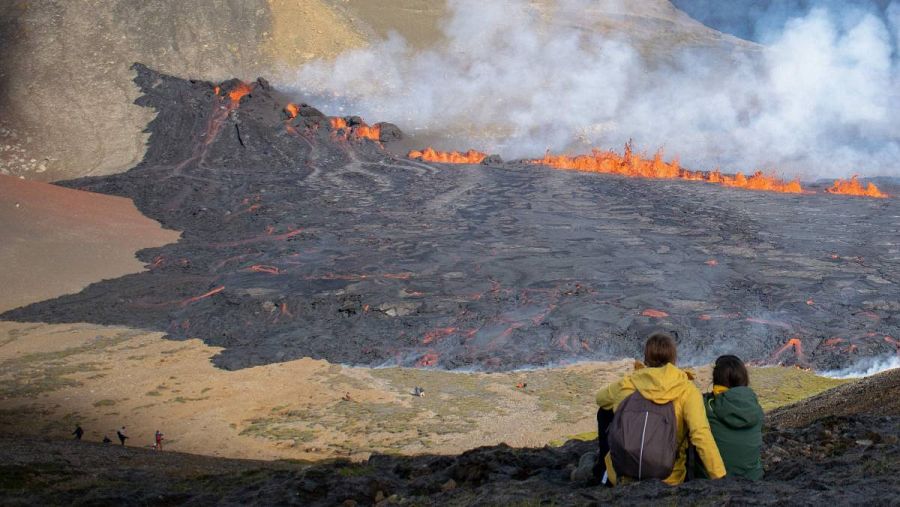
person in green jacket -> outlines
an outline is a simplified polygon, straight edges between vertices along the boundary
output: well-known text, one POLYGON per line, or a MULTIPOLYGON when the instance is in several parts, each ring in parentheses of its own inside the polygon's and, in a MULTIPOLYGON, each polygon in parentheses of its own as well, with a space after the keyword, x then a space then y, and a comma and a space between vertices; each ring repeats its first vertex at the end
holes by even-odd
MULTIPOLYGON (((723 355, 716 360, 713 372, 713 392, 704 394, 704 403, 712 434, 717 445, 729 476, 737 476, 759 481, 763 476, 763 469, 760 456, 762 443, 762 427, 764 415, 754 392, 749 386, 749 375, 745 366, 739 358, 733 355, 723 355)), ((696 473, 701 477, 705 476, 705 470, 700 466, 695 468, 696 473)))

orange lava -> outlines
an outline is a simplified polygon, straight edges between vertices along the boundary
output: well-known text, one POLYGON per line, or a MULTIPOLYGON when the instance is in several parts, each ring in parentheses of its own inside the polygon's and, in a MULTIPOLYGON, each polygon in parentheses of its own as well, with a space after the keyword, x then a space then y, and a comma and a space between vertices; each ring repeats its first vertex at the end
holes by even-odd
POLYGON ((571 156, 547 154, 542 158, 528 161, 533 164, 544 165, 558 169, 613 174, 636 178, 679 179, 693 181, 701 181, 731 187, 785 193, 803 193, 799 180, 786 182, 774 176, 766 175, 758 171, 748 177, 739 172, 734 175, 723 174, 718 171, 692 171, 681 168, 677 159, 670 162, 664 162, 661 150, 651 159, 644 158, 634 152, 631 142, 625 144, 624 155, 620 155, 612 151, 593 150, 591 155, 571 156))
POLYGON ((654 318, 665 318, 669 316, 669 314, 663 311, 652 309, 645 309, 641 314, 642 316, 654 318))
POLYGON ((242 97, 248 94, 252 91, 251 87, 245 83, 241 82, 229 92, 229 97, 232 102, 235 103, 239 102, 242 97))
POLYGON ((293 103, 289 103, 284 108, 285 112, 289 115, 290 119, 296 118, 299 112, 299 109, 297 105, 293 103))
POLYGON ((803 356, 802 343, 800 339, 795 337, 788 340, 787 343, 777 350, 771 355, 773 360, 777 358, 782 354, 788 350, 792 348, 798 360, 803 361, 803 356))
POLYGON ((181 306, 185 306, 189 304, 211 296, 223 291, 226 288, 223 286, 219 286, 201 295, 189 298, 181 302, 181 306))
POLYGON ((834 183, 826 192, 836 194, 871 197, 874 198, 886 198, 890 196, 880 191, 877 186, 870 182, 864 188, 858 180, 858 176, 854 175, 848 180, 837 179, 834 183))
POLYGON ((419 159, 423 161, 431 162, 455 164, 480 164, 487 155, 474 150, 470 150, 464 153, 454 151, 448 152, 438 151, 428 147, 421 151, 415 150, 410 151, 407 156, 412 159, 419 159))
POLYGON ((444 328, 440 328, 430 331, 424 335, 422 342, 424 344, 428 344, 438 339, 451 335, 457 331, 457 327, 446 327, 444 328))
POLYGON ((364 124, 356 127, 354 133, 357 137, 362 138, 369 139, 375 141, 379 141, 381 133, 380 127, 376 126, 368 126, 364 124))
POLYGON ((359 138, 369 139, 377 142, 380 141, 381 131, 380 126, 370 126, 364 123, 350 127, 345 119, 340 117, 331 117, 329 119, 330 125, 333 130, 346 130, 345 135, 350 132, 354 137, 359 138))
POLYGON ((267 273, 271 274, 276 275, 280 274, 280 271, 278 267, 271 266, 267 265, 252 265, 249 269, 255 272, 267 273))
POLYGON ((416 366, 421 367, 427 367, 432 366, 437 363, 439 356, 435 353, 427 353, 422 356, 416 364, 416 366))

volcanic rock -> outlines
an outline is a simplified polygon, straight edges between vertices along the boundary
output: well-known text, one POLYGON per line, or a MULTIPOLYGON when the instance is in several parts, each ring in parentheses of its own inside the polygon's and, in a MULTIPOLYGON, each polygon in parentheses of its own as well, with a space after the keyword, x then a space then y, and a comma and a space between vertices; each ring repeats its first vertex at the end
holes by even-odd
POLYGON ((115 324, 165 331, 171 339, 197 338, 224 349, 214 363, 232 369, 309 356, 347 364, 395 364, 448 368, 506 369, 564 361, 638 356, 647 333, 657 327, 677 332, 680 358, 688 362, 706 362, 723 353, 739 353, 745 360, 823 368, 850 366, 860 358, 897 354, 900 318, 885 305, 871 302, 900 300, 900 260, 893 254, 892 217, 900 214, 896 199, 875 200, 826 195, 790 195, 736 190, 692 182, 634 179, 556 170, 522 163, 456 166, 430 165, 391 156, 379 142, 333 128, 313 105, 299 108, 308 115, 284 120, 285 99, 258 83, 225 82, 217 95, 213 83, 177 79, 137 65, 137 81, 145 94, 138 102, 159 112, 147 128, 151 135, 145 160, 124 174, 67 181, 65 186, 133 198, 139 210, 169 228, 184 231, 179 243, 139 252, 149 271, 93 284, 80 293, 6 312, 5 320, 115 324), (225 91, 240 88, 236 100, 225 91))
POLYGON ((482 160, 481 164, 486 165, 499 165, 503 163, 502 159, 498 154, 493 154, 486 157, 482 160))
POLYGON ((392 123, 386 122, 381 122, 374 125, 380 129, 380 136, 379 140, 382 142, 388 142, 397 141, 403 139, 403 133, 397 126, 392 123))
POLYGON ((298 106, 298 116, 306 118, 313 117, 326 117, 323 113, 314 107, 304 103, 298 106))
MULTIPOLYGON (((782 427, 804 427, 825 413, 842 416, 862 413, 884 416, 900 414, 900 369, 894 369, 843 385, 789 406, 777 409, 768 414, 768 421, 782 427)), ((822 438, 832 437, 833 433, 827 430, 823 430, 822 438)), ((876 441, 880 437, 874 437, 876 441)))

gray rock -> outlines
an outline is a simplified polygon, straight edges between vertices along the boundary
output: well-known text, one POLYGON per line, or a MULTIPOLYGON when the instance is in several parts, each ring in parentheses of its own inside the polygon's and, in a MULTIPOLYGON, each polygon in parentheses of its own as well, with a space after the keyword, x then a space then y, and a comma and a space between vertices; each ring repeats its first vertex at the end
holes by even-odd
POLYGON ((593 472, 597 459, 597 452, 587 452, 581 456, 577 467, 570 473, 570 480, 574 482, 586 482, 593 477, 593 472))

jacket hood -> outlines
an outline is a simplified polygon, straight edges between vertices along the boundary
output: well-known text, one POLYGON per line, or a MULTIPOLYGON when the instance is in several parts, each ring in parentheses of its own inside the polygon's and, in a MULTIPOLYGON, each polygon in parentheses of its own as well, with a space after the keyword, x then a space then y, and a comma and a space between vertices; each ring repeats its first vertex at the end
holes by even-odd
POLYGON ((689 388, 694 386, 687 373, 668 362, 663 367, 643 368, 635 371, 631 377, 634 387, 648 400, 658 404, 664 404, 682 397, 689 388))
POLYGON ((735 387, 708 399, 707 403, 709 408, 723 424, 735 429, 740 429, 754 426, 760 423, 764 416, 755 394, 749 387, 735 387))

